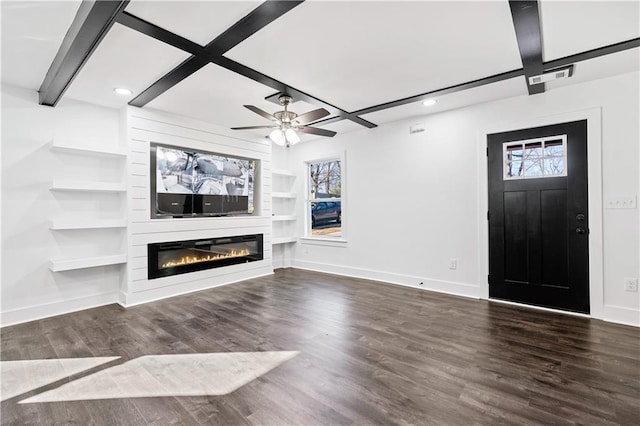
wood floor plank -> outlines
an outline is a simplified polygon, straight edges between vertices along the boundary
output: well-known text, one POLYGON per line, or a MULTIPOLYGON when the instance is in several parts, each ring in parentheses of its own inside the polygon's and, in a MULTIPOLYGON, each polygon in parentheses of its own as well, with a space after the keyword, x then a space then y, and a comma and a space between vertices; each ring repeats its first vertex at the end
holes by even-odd
MULTIPOLYGON (((637 425, 640 421, 640 329, 489 301, 481 301, 358 279, 292 269, 282 269, 270 276, 127 308, 110 305, 2 329, 0 355, 3 361, 67 358, 116 357, 120 359, 1 402, 1 424, 21 424, 282 425, 447 425, 542 424, 637 425), (22 400, 117 365, 156 355, 254 353, 291 353, 288 359, 267 367, 260 375, 247 377, 242 386, 222 395, 179 395, 124 398, 116 394, 105 400, 82 399, 20 404, 22 400)), ((181 386, 181 375, 166 376, 164 386, 181 386)), ((136 382, 121 384, 124 391, 136 390, 136 382)), ((219 380, 204 373, 207 381, 219 380)))

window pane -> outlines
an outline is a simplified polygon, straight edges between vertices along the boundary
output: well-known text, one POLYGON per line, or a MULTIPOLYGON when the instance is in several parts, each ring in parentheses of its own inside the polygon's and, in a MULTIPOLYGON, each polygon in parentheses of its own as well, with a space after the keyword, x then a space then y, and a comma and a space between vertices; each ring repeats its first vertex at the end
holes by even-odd
POLYGON ((522 176, 523 172, 523 163, 520 161, 512 161, 514 162, 507 163, 507 176, 511 177, 516 176, 522 176))
POLYGON ((529 143, 525 145, 525 149, 524 156, 525 159, 535 159, 540 158, 543 156, 542 147, 542 143, 540 142, 536 142, 532 143, 529 143))
POLYGON ((311 236, 340 237, 342 236, 342 216, 341 201, 331 202, 317 201, 319 202, 311 202, 309 212, 310 212, 311 236))
POLYGON ((515 145, 507 146, 505 152, 506 150, 506 159, 507 161, 511 161, 522 160, 523 154, 523 149, 521 144, 519 144, 515 145))
POLYGON ((331 160, 309 163, 309 184, 308 223, 310 224, 309 235, 313 236, 333 238, 342 236, 342 203, 340 199, 342 186, 342 178, 341 173, 342 169, 340 160, 331 160))
POLYGON ((519 179, 567 176, 566 153, 566 135, 560 135, 534 140, 530 140, 519 142, 509 142, 504 144, 504 179, 519 179))
POLYGON ((552 141, 546 141, 545 146, 544 153, 545 157, 556 156, 564 156, 564 148, 562 140, 554 140, 552 141))
POLYGON ((544 172, 545 175, 560 175, 564 174, 565 169, 564 164, 564 157, 557 157, 555 158, 548 158, 544 160, 545 171, 544 172))
POLYGON ((536 160, 528 160, 524 162, 525 176, 543 176, 542 160, 534 159, 536 160))
POLYGON ((340 161, 329 161, 327 162, 323 162, 313 163, 309 165, 309 179, 310 194, 309 198, 337 198, 341 196, 341 168, 340 161))

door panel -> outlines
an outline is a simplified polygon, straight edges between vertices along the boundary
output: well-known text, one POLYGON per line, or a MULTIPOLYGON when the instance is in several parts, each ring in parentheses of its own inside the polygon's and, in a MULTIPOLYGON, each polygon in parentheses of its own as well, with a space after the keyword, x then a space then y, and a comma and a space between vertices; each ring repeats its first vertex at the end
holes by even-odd
POLYGON ((589 313, 587 178, 587 154, 586 121, 581 121, 488 135, 489 205, 489 254, 490 260, 489 293, 491 298, 580 312, 589 313), (585 229, 584 233, 576 232, 576 228, 585 229))
POLYGON ((527 282, 527 257, 528 253, 527 240, 527 213, 526 192, 522 191, 518 192, 504 192, 504 210, 510 214, 505 215, 504 226, 505 280, 512 281, 523 282, 527 282))
POLYGON ((541 207, 541 251, 542 255, 541 270, 542 277, 541 282, 551 285, 565 286, 568 282, 568 272, 567 261, 568 257, 567 246, 567 231, 568 227, 566 218, 567 204, 566 198, 567 194, 567 190, 547 190, 540 193, 541 197, 540 201, 541 207))

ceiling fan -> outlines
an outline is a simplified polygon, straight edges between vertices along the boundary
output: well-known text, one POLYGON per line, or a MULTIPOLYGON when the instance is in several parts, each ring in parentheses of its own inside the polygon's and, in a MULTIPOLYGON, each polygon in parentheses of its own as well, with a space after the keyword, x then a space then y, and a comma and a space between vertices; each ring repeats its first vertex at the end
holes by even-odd
POLYGON ((288 110, 288 105, 292 102, 292 98, 287 95, 280 95, 279 100, 284 109, 276 112, 272 115, 263 110, 252 105, 243 105, 248 109, 257 114, 274 122, 274 125, 270 125, 239 127, 230 128, 234 130, 267 129, 275 129, 270 133, 269 137, 273 142, 281 146, 289 146, 300 141, 300 139, 296 132, 300 132, 322 136, 331 137, 335 136, 338 132, 309 126, 306 124, 331 114, 326 109, 322 108, 311 111, 300 115, 288 110))

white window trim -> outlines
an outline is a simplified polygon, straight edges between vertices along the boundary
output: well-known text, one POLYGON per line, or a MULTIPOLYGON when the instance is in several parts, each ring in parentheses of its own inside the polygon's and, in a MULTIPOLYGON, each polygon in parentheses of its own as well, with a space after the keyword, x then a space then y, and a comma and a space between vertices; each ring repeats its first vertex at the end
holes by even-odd
POLYGON ((305 198, 303 207, 304 209, 304 236, 298 238, 312 244, 341 246, 347 243, 347 236, 346 232, 348 219, 345 220, 345 216, 344 212, 347 211, 346 194, 346 152, 337 153, 337 154, 305 161, 305 198), (328 162, 332 161, 340 161, 341 187, 341 197, 324 198, 320 199, 314 198, 310 198, 311 193, 309 171, 309 165, 322 162, 328 162), (311 235, 310 206, 311 202, 334 202, 339 201, 341 204, 342 215, 341 222, 341 236, 317 236, 311 235))
MULTIPOLYGON (((502 158, 503 176, 503 180, 509 181, 512 180, 541 179, 559 177, 566 177, 568 169, 567 156, 567 135, 556 135, 547 137, 513 141, 503 143, 503 154, 502 158), (507 164, 507 149, 509 146, 522 145, 524 150, 524 145, 529 143, 540 142, 543 144, 543 149, 546 141, 553 140, 557 140, 562 139, 564 168, 563 173, 550 175, 526 176, 527 175, 519 176, 508 176, 506 164, 507 164)), ((541 160, 546 158, 543 153, 541 160)))

